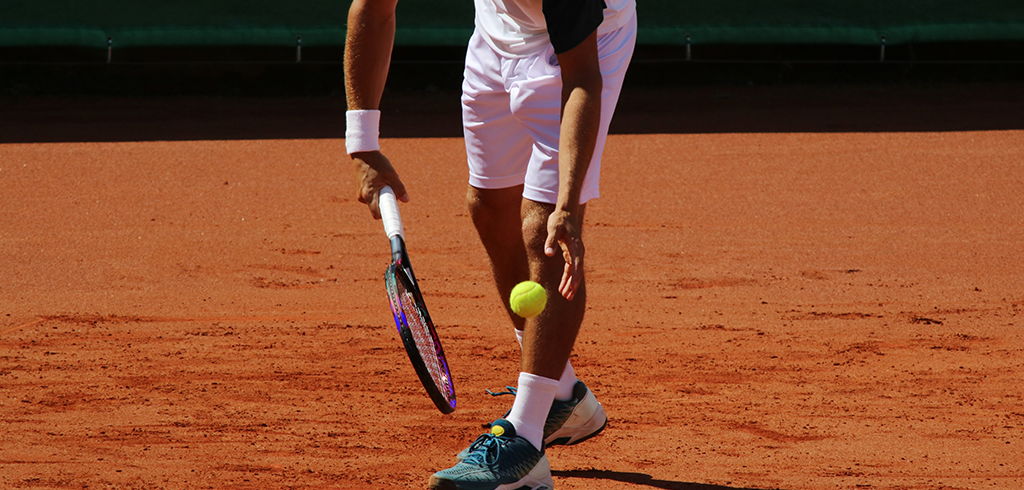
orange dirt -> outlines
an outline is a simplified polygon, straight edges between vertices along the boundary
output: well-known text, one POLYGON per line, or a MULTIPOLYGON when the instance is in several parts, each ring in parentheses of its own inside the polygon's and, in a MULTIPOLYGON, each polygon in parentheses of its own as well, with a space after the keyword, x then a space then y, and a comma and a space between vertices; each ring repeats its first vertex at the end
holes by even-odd
MULTIPOLYGON (((1022 319, 1024 266, 1024 127, 1004 123, 991 129, 970 101, 937 92, 919 100, 840 89, 800 106, 800 91, 770 94, 734 89, 694 89, 694 109, 712 115, 717 100, 760 122, 716 120, 714 133, 681 130, 686 115, 644 105, 644 96, 628 94, 621 121, 648 125, 647 134, 613 134, 607 148, 601 198, 588 208, 586 240, 591 298, 573 363, 611 415, 606 433, 579 446, 549 450, 557 489, 935 489, 1021 488, 1024 420, 1022 319), (669 119, 677 133, 663 135, 630 104, 669 119), (872 130, 871 119, 894 105, 920 114, 901 113, 872 130), (763 132, 773 119, 784 132, 763 132), (832 116, 845 108, 861 119, 832 116)), ((0 420, 0 488, 119 488, 124 489, 424 488, 430 473, 453 464, 453 456, 511 404, 484 392, 514 382, 519 351, 489 277, 489 268, 464 206, 465 176, 462 142, 456 138, 385 139, 383 148, 402 171, 413 199, 402 207, 412 259, 448 354, 460 399, 457 412, 445 417, 432 407, 409 364, 390 318, 382 277, 389 256, 382 228, 354 198, 341 139, 0 144, 0 420)))

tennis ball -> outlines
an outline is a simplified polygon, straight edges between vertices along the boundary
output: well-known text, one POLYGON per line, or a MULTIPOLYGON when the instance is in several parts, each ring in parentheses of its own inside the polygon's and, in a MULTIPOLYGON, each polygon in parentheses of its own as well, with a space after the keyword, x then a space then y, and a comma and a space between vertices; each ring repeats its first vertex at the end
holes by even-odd
POLYGON ((531 281, 524 281, 515 286, 512 291, 510 297, 510 305, 514 313, 522 317, 527 318, 533 317, 537 315, 545 308, 547 300, 547 294, 544 288, 538 283, 531 281))

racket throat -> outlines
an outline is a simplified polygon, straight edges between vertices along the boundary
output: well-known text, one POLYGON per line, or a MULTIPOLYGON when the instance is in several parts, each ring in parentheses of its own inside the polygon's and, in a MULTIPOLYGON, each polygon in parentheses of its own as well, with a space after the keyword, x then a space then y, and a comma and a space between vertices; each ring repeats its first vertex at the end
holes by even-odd
POLYGON ((413 281, 416 281, 406 249, 405 243, 401 235, 396 235, 390 238, 390 241, 392 253, 392 261, 402 265, 408 272, 413 281))

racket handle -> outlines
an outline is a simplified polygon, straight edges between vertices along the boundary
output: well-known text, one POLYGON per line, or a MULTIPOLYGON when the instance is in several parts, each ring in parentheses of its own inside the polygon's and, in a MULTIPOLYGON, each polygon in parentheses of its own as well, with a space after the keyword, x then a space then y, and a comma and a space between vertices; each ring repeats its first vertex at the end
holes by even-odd
POLYGON ((380 190, 378 203, 385 231, 389 239, 398 236, 404 237, 404 230, 400 214, 398 208, 396 196, 390 186, 385 186, 380 190))

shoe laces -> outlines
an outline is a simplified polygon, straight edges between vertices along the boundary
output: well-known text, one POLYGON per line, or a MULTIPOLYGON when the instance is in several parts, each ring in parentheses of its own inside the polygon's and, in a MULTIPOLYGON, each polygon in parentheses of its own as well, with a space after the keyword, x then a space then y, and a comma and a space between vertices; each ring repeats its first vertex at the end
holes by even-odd
POLYGON ((486 433, 479 436, 471 445, 469 449, 469 453, 463 461, 467 463, 479 465, 490 466, 494 465, 498 461, 504 442, 502 439, 507 439, 506 437, 494 435, 490 433, 486 433))
POLYGON ((513 396, 517 394, 517 388, 510 386, 505 386, 507 391, 497 392, 493 392, 488 389, 485 391, 493 397, 501 396, 506 395, 513 395, 513 396))

